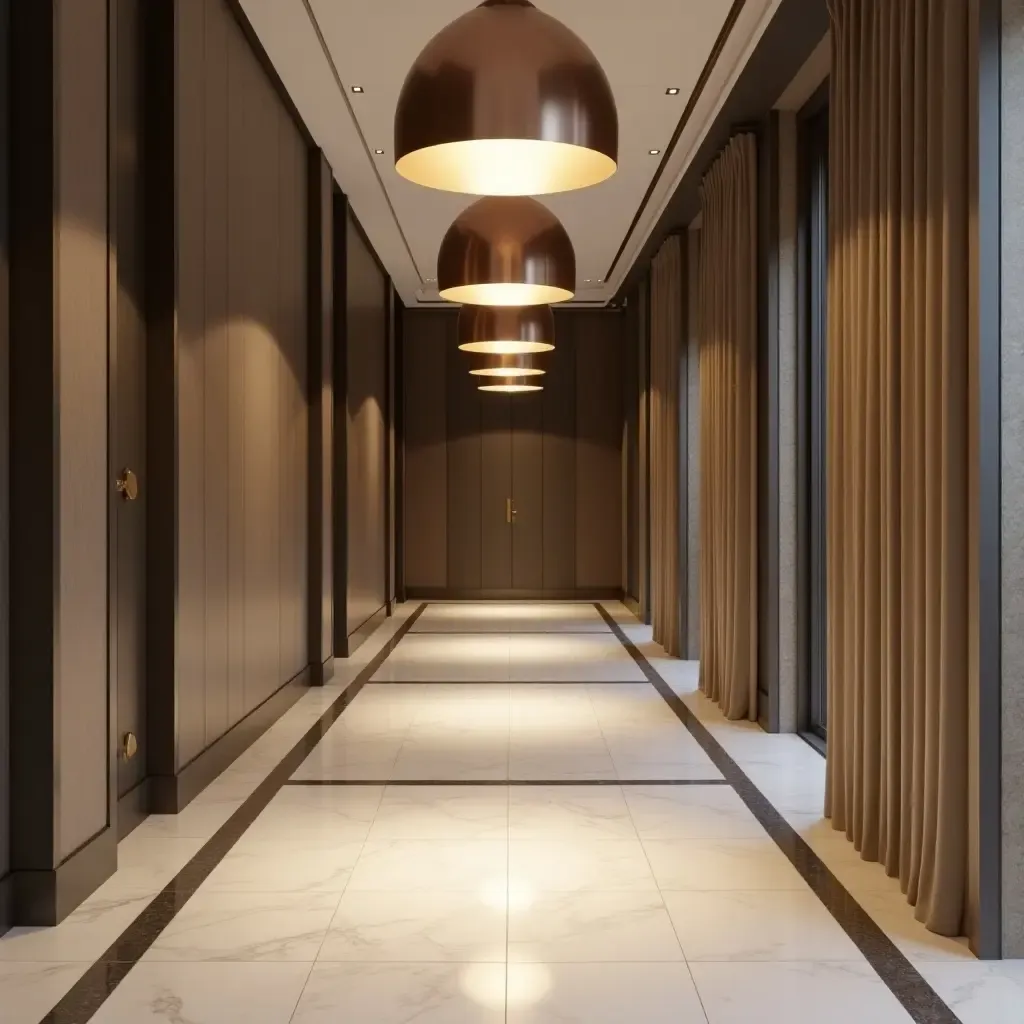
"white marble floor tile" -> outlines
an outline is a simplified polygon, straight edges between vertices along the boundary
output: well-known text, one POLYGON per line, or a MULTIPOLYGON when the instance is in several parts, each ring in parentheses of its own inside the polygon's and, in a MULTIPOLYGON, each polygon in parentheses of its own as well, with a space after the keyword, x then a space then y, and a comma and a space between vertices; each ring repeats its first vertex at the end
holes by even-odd
POLYGON ((243 804, 249 794, 233 787, 203 793, 178 814, 170 815, 153 814, 146 818, 133 833, 142 838, 157 838, 161 837, 207 839, 211 838, 243 804))
POLYGON ((649 763, 625 761, 614 758, 616 777, 625 781, 635 780, 640 781, 648 780, 652 781, 665 780, 673 781, 688 780, 715 780, 723 778, 722 773, 708 760, 705 764, 687 763, 649 763))
POLYGON ((584 604, 537 602, 495 602, 474 604, 431 604, 413 626, 411 632, 493 633, 566 632, 588 631, 608 632, 609 628, 593 605, 584 604))
POLYGON ((245 832, 245 839, 286 840, 313 838, 339 842, 365 839, 376 814, 384 791, 383 786, 284 786, 245 832))
POLYGON ((152 895, 108 895, 96 892, 56 927, 15 927, 0 936, 0 961, 47 962, 94 961, 100 957, 151 901, 152 895))
POLYGON ((636 832, 620 787, 616 786, 587 787, 583 786, 532 786, 511 789, 509 802, 510 838, 515 839, 555 840, 568 839, 636 839, 636 832))
POLYGON ((865 1024, 910 1024, 912 1019, 867 963, 835 963, 791 962, 787 963, 691 963, 690 968, 710 1024, 823 1024, 865 1024))
POLYGON ((443 787, 390 785, 385 792, 369 835, 371 839, 508 839, 508 789, 503 786, 443 787))
POLYGON ((914 918, 914 910, 902 893, 868 891, 854 893, 855 898, 907 958, 916 964, 955 961, 977 962, 964 937, 954 938, 942 936, 930 931, 914 918))
POLYGON ((309 962, 315 959, 339 901, 337 893, 254 893, 208 892, 201 888, 182 908, 145 954, 145 961, 276 961, 309 962))
POLYGON ((349 886, 349 891, 387 891, 428 890, 481 892, 505 885, 507 878, 507 840, 444 840, 396 839, 368 841, 355 867, 349 886))
POLYGON ((514 681, 589 682, 612 682, 645 679, 642 671, 615 636, 602 634, 516 637, 510 645, 510 657, 509 680, 514 681))
POLYGON ((119 844, 117 853, 118 867, 114 875, 97 890, 95 896, 101 900, 109 898, 154 895, 161 891, 205 844, 202 839, 152 838, 133 833, 119 844))
POLYGON ((613 780, 617 778, 615 764, 606 750, 595 748, 582 752, 559 754, 550 749, 530 751, 514 746, 509 750, 508 777, 517 780, 558 781, 613 780))
POLYGON ((408 781, 502 781, 508 778, 509 766, 507 746, 498 744, 489 749, 487 744, 480 744, 476 749, 444 750, 442 746, 422 744, 406 744, 392 768, 389 777, 393 782, 408 781))
POLYGON ((134 967, 92 1019, 93 1024, 140 1024, 148 1020, 164 1024, 288 1024, 312 968, 311 963, 246 963, 242 962, 170 963, 145 962, 134 967))
POLYGON ((622 891, 605 892, 590 890, 584 892, 560 893, 539 893, 531 903, 509 913, 508 954, 509 963, 600 962, 640 961, 682 961, 682 952, 663 901, 657 893, 622 891))
POLYGON ((292 1020, 292 1024, 337 1024, 342 1021, 364 1024, 503 1024, 505 1017, 505 964, 464 964, 398 963, 379 964, 320 962, 315 965, 292 1020))
POLYGON ((548 839, 544 840, 511 840, 509 847, 509 876, 511 891, 527 894, 546 891, 567 892, 630 890, 656 892, 657 886, 643 847, 637 839, 548 839))
POLYGON ((314 842, 294 839, 288 840, 253 840, 236 846, 209 875, 202 887, 202 892, 261 893, 341 893, 346 888, 353 868, 363 849, 363 840, 333 842, 329 844, 318 838, 314 842))
POLYGON ((468 636, 464 635, 438 636, 419 634, 408 634, 373 676, 374 681, 434 681, 441 682, 464 681, 508 681, 510 642, 508 636, 468 636))
POLYGON ((0 961, 0 1019, 5 1024, 37 1024, 80 978, 88 968, 89 964, 83 961, 69 963, 49 962, 29 962, 21 963, 0 961))
POLYGON ((552 963, 548 964, 510 964, 508 971, 508 1024, 624 1024, 628 1022, 647 1024, 706 1024, 707 1020, 688 968, 682 963, 552 963))
POLYGON ((637 832, 643 839, 685 839, 764 838, 764 829, 730 786, 691 786, 624 787, 624 795, 637 832))
POLYGON ((664 898, 688 962, 709 961, 863 960, 862 954, 814 894, 809 891, 734 891, 730 892, 664 892, 664 898))
POLYGON ((773 842, 766 835, 758 839, 680 839, 676 840, 644 839, 643 843, 659 886, 664 890, 806 890, 807 886, 801 876, 773 842))
POLYGON ((377 962, 505 962, 507 914, 502 892, 499 886, 489 904, 479 892, 453 892, 436 890, 415 892, 350 891, 343 896, 319 954, 319 960, 377 962))
POLYGON ((926 980, 957 1015, 963 1024, 1019 1024, 1024 1018, 1024 959, 1013 961, 952 963, 934 962, 917 964, 918 969, 926 980))

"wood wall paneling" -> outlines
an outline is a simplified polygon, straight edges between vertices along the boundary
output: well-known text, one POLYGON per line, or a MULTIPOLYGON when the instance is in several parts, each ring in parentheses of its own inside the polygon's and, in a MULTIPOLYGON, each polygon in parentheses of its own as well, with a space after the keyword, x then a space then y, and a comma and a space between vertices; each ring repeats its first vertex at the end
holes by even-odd
POLYGON ((544 408, 542 392, 513 396, 508 400, 511 407, 511 490, 515 503, 515 525, 511 531, 512 553, 511 587, 518 590, 541 590, 544 586, 544 542, 543 416, 544 408))
POLYGON ((333 174, 321 151, 310 150, 308 171, 309 235, 308 258, 310 331, 309 368, 310 413, 309 418, 310 469, 309 488, 309 648, 315 683, 323 683, 333 675, 334 643, 334 530, 333 515, 334 411, 334 344, 333 174))
POLYGON ((85 0, 75 4, 14 4, 11 10, 10 196, 10 376, 10 573, 11 847, 17 919, 27 924, 54 924, 113 870, 111 693, 108 669, 108 484, 107 457, 109 292, 111 281, 109 182, 108 28, 106 0, 85 0))
POLYGON ((621 314, 588 312, 577 314, 574 324, 577 384, 576 523, 576 587, 621 587, 622 513, 621 475, 622 373, 621 314))
MULTIPOLYGON (((466 354, 458 351, 454 335, 446 347, 447 381, 445 395, 447 418, 447 587, 456 590, 478 590, 483 587, 482 554, 483 520, 482 489, 482 396, 469 374, 466 354)), ((410 507, 407 514, 416 515, 415 509, 410 507)), ((416 345, 415 339, 409 338, 407 344, 416 345)))
POLYGON ((308 666, 307 492, 308 484, 306 153, 305 142, 225 2, 178 6, 177 74, 178 478, 178 753, 175 768, 181 769, 308 666))
MULTIPOLYGON (((8 524, 9 443, 10 439, 9 412, 9 222, 8 163, 10 158, 8 114, 9 104, 9 0, 0 0, 0 522, 8 524)), ((0 934, 12 923, 10 885, 5 879, 10 869, 10 799, 9 669, 8 532, 5 528, 0 534, 0 934)))
POLYGON ((576 357, 575 314, 556 313, 556 349, 548 355, 542 400, 543 412, 542 467, 543 517, 543 586, 547 589, 575 588, 577 584, 576 553, 576 357))
POLYGON ((348 498, 347 503, 347 631, 349 638, 377 614, 386 604, 386 490, 387 456, 385 408, 386 402, 387 282, 366 239, 349 211, 347 229, 346 291, 347 309, 346 343, 347 455, 348 498))
POLYGON ((457 349, 455 314, 441 311, 405 310, 402 345, 404 410, 403 532, 406 587, 412 596, 619 593, 622 585, 623 421, 621 315, 556 312, 556 350, 545 355, 544 391, 536 395, 508 396, 480 393, 468 372, 473 359, 457 349), (516 525, 506 523, 505 502, 510 496, 516 504, 516 525), (580 388, 588 389, 581 407, 580 388))
POLYGON ((409 310, 404 312, 401 354, 402 375, 399 382, 403 404, 403 474, 400 482, 402 515, 399 527, 403 536, 404 584, 413 588, 445 588, 448 580, 448 508, 447 389, 449 348, 454 347, 456 314, 409 310))

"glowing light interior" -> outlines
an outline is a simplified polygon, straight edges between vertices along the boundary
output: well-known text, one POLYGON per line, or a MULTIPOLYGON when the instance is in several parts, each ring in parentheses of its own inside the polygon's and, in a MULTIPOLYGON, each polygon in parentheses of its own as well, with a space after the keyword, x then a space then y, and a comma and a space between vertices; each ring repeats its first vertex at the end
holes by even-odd
POLYGON ((572 298, 573 291, 549 285, 525 283, 503 283, 497 282, 454 286, 439 291, 441 298, 452 302, 471 305, 510 306, 528 306, 558 303, 572 298))
POLYGON ((467 342, 460 345, 459 349, 466 352, 486 354, 522 354, 546 352, 554 349, 554 345, 546 342, 539 342, 520 340, 496 340, 490 341, 482 340, 473 342, 467 342))
POLYGON ((533 376, 544 374, 545 370, 537 367, 517 366, 493 366, 476 368, 469 370, 471 375, 489 377, 500 377, 507 378, 533 376))
POLYGON ((499 196, 543 195, 584 188, 604 181, 616 172, 616 162, 603 153, 573 144, 530 139, 482 139, 446 143, 417 150, 403 156, 396 163, 396 172, 414 183, 441 190, 466 194, 499 196))
POLYGON ((507 383, 505 384, 491 384, 478 386, 478 390, 488 392, 511 393, 516 393, 533 392, 543 390, 542 385, 518 384, 507 383))

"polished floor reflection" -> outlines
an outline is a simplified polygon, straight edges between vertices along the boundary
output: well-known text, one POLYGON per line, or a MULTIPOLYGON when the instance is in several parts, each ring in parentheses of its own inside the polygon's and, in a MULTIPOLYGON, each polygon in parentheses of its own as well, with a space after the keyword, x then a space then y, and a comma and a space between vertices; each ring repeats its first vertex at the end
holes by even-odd
POLYGON ((886 1024, 930 1020, 1004 1024, 1024 1020, 1024 964, 979 964, 959 941, 936 938, 917 925, 895 882, 859 857, 820 817, 824 761, 797 737, 765 735, 749 723, 728 723, 695 691, 695 665, 667 659, 623 606, 607 605, 616 631, 592 604, 429 604, 385 658, 377 653, 417 610, 407 605, 322 690, 310 692, 188 809, 176 817, 151 817, 121 845, 117 875, 56 930, 16 930, 0 939, 0 1022, 36 1024, 61 1000, 63 1022, 213 1024, 478 1024, 505 1021, 517 1024, 811 1024, 886 1024), (889 972, 849 918, 829 910, 749 797, 765 798, 789 836, 798 834, 875 924, 898 969, 889 972), (123 943, 130 969, 96 970, 172 879, 208 858, 210 871, 143 942, 123 943), (892 979, 909 978, 935 1000, 945 1016, 911 1015, 909 995, 892 979), (321 736, 304 740, 351 683, 359 691, 321 736), (269 786, 274 791, 263 810, 234 834, 230 823, 269 786), (700 723, 692 731, 648 675, 653 671, 700 723), (97 981, 104 989, 95 1006, 76 1015, 75 1005, 97 981))

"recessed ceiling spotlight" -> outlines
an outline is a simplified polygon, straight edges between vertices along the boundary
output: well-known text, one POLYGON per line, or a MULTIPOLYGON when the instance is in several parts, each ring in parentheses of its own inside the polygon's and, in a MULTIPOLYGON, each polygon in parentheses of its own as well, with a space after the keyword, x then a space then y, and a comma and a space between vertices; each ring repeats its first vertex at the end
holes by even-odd
POLYGON ((649 149, 649 155, 656 156, 660 154, 662 150, 655 148, 649 149))
POLYGON ((384 154, 384 150, 380 148, 376 148, 374 151, 376 155, 382 155, 384 154))
POLYGON ((359 85, 353 85, 350 90, 355 94, 360 94, 364 93, 364 88, 359 85))
POLYGON ((666 95, 673 96, 677 95, 681 92, 679 87, 670 87, 666 89, 666 95))
POLYGON ((591 283, 591 279, 586 279, 585 278, 584 283, 591 283))
POLYGON ((426 283, 434 283, 436 282, 436 278, 430 277, 425 279, 426 283))
POLYGON ((597 283, 602 283, 603 279, 597 279, 597 283))

